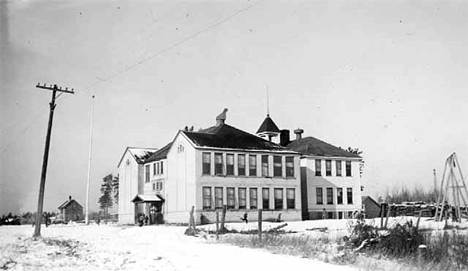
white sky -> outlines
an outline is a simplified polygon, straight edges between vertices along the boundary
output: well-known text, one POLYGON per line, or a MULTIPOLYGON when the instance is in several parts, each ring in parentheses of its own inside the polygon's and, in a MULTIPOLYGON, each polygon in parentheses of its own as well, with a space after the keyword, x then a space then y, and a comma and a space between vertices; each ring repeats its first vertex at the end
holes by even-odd
POLYGON ((313 136, 338 146, 360 148, 367 163, 362 181, 367 195, 383 195, 386 188, 406 186, 433 187, 432 169, 436 167, 440 178, 446 158, 455 151, 465 172, 468 168, 467 116, 468 88, 468 1, 128 1, 0 1, 0 103, 1 107, 0 140, 0 213, 36 210, 37 198, 51 92, 35 88, 38 82, 76 88, 76 95, 64 95, 59 98, 54 121, 46 186, 45 210, 53 211, 71 195, 84 205, 88 159, 91 95, 96 94, 93 147, 91 209, 98 210, 99 185, 106 174, 113 173, 126 146, 163 147, 183 126, 207 127, 215 124, 215 118, 225 107, 229 108, 227 123, 253 133, 260 125, 266 114, 265 88, 269 86, 270 114, 279 127, 292 130, 299 127, 305 130, 305 136, 313 136))

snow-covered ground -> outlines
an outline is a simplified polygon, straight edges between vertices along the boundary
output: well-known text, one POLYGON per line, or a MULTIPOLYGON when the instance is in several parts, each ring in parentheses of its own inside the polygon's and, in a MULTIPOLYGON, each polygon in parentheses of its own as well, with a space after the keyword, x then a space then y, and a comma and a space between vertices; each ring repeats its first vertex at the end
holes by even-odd
MULTIPOLYGON (((357 270, 351 267, 335 265, 309 259, 284 255, 273 254, 265 250, 245 248, 215 242, 213 235, 200 234, 198 238, 183 235, 186 227, 162 226, 127 227, 112 225, 93 225, 87 226, 75 224, 76 225, 53 225, 47 228, 42 226, 42 238, 37 240, 31 238, 34 229, 30 226, 0 226, 0 269, 17 270, 205 270, 303 270, 357 270)), ((300 234, 321 236, 325 234, 338 237, 347 235, 351 220, 319 220, 315 221, 291 222, 283 230, 296 232, 300 234)), ((257 222, 246 223, 227 223, 227 229, 245 230, 256 229, 257 222)), ((420 224, 421 228, 443 229, 444 222, 436 222, 423 218, 420 224)), ((389 218, 388 226, 397 222, 402 223, 409 220, 416 222, 416 217, 389 218)), ((267 230, 281 224, 264 222, 263 229, 267 230)), ((214 230, 216 225, 204 225, 198 229, 214 230)), ((366 221, 380 226, 380 219, 366 221)), ((458 225, 466 229, 468 225, 466 222, 458 225)))
POLYGON ((264 250, 244 248, 223 244, 215 244, 209 240, 212 236, 198 237, 184 236, 185 227, 167 226, 124 227, 100 225, 55 225, 42 228, 42 239, 32 240, 33 227, 29 226, 0 226, 0 266, 9 270, 218 270, 285 270, 289 269, 300 270, 356 270, 350 267, 334 265, 308 259, 283 255, 272 254, 264 250))

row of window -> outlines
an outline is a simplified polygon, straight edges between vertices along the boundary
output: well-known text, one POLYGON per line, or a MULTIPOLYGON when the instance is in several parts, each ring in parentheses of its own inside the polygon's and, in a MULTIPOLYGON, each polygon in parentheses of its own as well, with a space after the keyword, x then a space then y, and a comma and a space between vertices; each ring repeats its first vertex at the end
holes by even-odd
MULTIPOLYGON (((237 161, 237 176, 258 176, 257 169, 257 155, 237 154, 237 160, 236 162, 234 154, 226 154, 225 162, 223 153, 214 153, 214 175, 235 176, 234 165, 237 161)), ((285 177, 294 177, 294 157, 285 157, 285 162, 283 163, 283 156, 273 156, 273 177, 283 177, 283 167, 285 167, 285 177)), ((202 156, 202 173, 205 175, 213 175, 211 167, 212 161, 212 156, 210 152, 203 152, 202 156)), ((262 177, 270 177, 270 170, 269 155, 261 155, 261 171, 262 177)))
POLYGON ((156 182, 152 184, 153 188, 153 191, 158 191, 156 192, 162 191, 163 187, 163 182, 156 182))
MULTIPOLYGON (((162 161, 158 162, 156 162, 152 164, 153 166, 153 175, 160 175, 164 174, 164 162, 162 161)), ((146 183, 150 182, 150 178, 151 170, 149 163, 148 165, 145 165, 145 181, 146 183)))
MULTIPOLYGON (((319 159, 315 159, 315 175, 318 176, 322 176, 322 160, 319 159)), ((332 160, 325 160, 325 175, 328 176, 332 176, 332 160)), ((345 176, 350 177, 352 176, 352 172, 351 161, 345 161, 345 176)), ((336 176, 343 176, 342 173, 342 162, 344 161, 338 160, 335 161, 336 172, 336 176)))
MULTIPOLYGON (((323 188, 321 187, 316 187, 316 202, 319 206, 320 205, 324 204, 323 197, 323 188)), ((334 201, 333 188, 326 188, 326 204, 335 204, 334 201)), ((347 204, 353 204, 353 188, 346 188, 347 204)), ((343 188, 337 188, 337 191, 336 204, 343 204, 343 188)))
MULTIPOLYGON (((249 206, 247 206, 247 188, 238 187, 236 195, 236 189, 233 187, 214 187, 214 192, 212 187, 203 187, 203 210, 220 209, 223 207, 224 197, 224 188, 226 191, 227 199, 226 197, 227 209, 256 209, 261 208, 265 210, 270 209, 270 188, 248 188, 249 198, 249 206), (258 189, 261 189, 262 199, 259 206, 258 197, 258 189)), ((284 188, 274 188, 274 193, 273 197, 275 210, 290 209, 295 209, 295 188, 286 188, 286 207, 283 202, 284 196, 284 188)))

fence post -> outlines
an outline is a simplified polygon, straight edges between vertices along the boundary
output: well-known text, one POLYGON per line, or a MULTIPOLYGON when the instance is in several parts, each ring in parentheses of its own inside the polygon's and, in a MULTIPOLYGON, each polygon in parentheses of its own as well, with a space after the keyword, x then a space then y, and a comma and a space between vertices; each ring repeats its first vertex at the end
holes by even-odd
POLYGON ((216 212, 216 240, 219 240, 219 212, 216 212))
POLYGON ((258 232, 260 244, 262 241, 262 209, 258 209, 258 232))
POLYGON ((223 205, 222 215, 221 220, 221 232, 224 232, 225 230, 225 220, 227 208, 227 205, 223 205))
POLYGON ((421 209, 419 213, 419 214, 416 225, 416 229, 418 229, 419 225, 420 219, 422 215, 423 210, 421 209))
POLYGON ((381 206, 381 219, 380 228, 383 228, 383 224, 384 210, 385 203, 382 203, 381 206))
POLYGON ((387 207, 387 212, 386 217, 385 224, 384 228, 386 229, 388 224, 388 220, 390 215, 390 209, 391 208, 387 207))

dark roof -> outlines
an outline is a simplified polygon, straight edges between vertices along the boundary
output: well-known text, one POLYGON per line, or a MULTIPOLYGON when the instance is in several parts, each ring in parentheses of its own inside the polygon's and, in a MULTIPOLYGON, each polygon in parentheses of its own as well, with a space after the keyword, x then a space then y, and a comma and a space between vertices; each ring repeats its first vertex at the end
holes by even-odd
POLYGON ((313 137, 307 137, 302 139, 296 140, 287 145, 286 148, 296 151, 304 155, 322 156, 329 157, 343 157, 358 158, 362 158, 358 155, 349 152, 320 140, 313 137))
POLYGON ((267 116, 259 128, 256 133, 258 134, 261 133, 269 133, 267 132, 274 133, 280 133, 280 131, 276 124, 274 122, 270 117, 268 114, 267 116))
POLYGON ((78 204, 81 208, 82 206, 80 204, 73 199, 70 199, 66 201, 59 206, 58 209, 60 209, 60 210, 65 208, 73 202, 77 202, 75 203, 78 204))
POLYGON ((169 143, 154 153, 148 158, 144 161, 146 162, 144 163, 151 162, 167 158, 167 154, 169 151, 172 145, 172 142, 169 143))
POLYGON ((362 196, 361 198, 363 203, 368 197, 369 200, 373 202, 378 206, 380 206, 380 204, 375 201, 371 196, 362 196))
POLYGON ((256 136, 226 124, 222 124, 220 125, 211 127, 197 132, 181 131, 197 146, 203 147, 226 148, 252 150, 278 150, 289 151, 284 147, 256 136))

